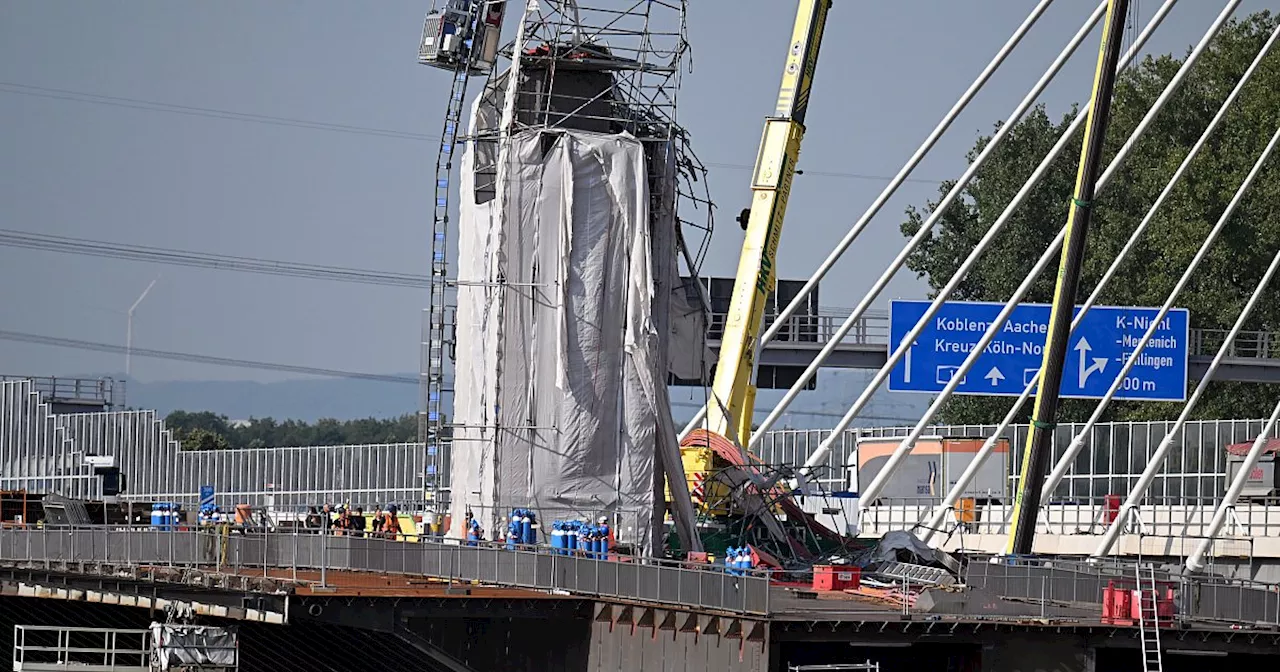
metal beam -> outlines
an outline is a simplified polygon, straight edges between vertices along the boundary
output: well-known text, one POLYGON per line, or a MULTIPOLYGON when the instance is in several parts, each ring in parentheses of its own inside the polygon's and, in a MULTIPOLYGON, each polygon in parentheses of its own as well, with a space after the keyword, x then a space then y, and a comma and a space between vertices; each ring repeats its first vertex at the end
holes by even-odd
MULTIPOLYGON (((1280 384, 1280 359, 1244 358, 1233 358, 1222 361, 1212 380, 1223 381, 1274 384, 1280 384)), ((863 369, 878 370, 887 362, 887 346, 883 344, 842 344, 824 361, 823 368, 840 369, 863 369)), ((787 366, 804 367, 809 365, 822 348, 822 344, 776 342, 764 347, 758 362, 762 366, 787 366)), ((1199 380, 1206 372, 1213 356, 1196 355, 1189 358, 1189 378, 1199 380)), ((718 342, 712 341, 708 344, 713 353, 718 350, 718 342)))

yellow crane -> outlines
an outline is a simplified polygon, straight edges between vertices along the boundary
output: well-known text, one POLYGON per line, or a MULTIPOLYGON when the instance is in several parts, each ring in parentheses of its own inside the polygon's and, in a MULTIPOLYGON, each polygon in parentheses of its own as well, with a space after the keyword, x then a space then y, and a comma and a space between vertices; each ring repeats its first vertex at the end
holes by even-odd
POLYGON ((682 442, 682 460, 695 503, 707 514, 720 515, 729 513, 724 506, 727 484, 713 475, 725 467, 749 462, 745 450, 752 424, 758 347, 766 303, 775 286, 777 251, 803 136, 813 80, 831 0, 800 0, 774 115, 767 118, 752 177, 752 202, 740 217, 745 236, 720 348, 704 428, 692 431, 682 442))

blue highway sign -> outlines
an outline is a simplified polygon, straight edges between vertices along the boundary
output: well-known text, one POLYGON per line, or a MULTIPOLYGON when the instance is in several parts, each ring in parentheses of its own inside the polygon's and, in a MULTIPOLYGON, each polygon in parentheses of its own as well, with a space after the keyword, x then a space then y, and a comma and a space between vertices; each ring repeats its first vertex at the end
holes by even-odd
MULTIPOLYGON (((1103 397, 1159 312, 1158 308, 1095 307, 1091 308, 1070 338, 1060 393, 1062 397, 1099 399, 1103 397)), ((936 393, 943 390, 1003 308, 1003 303, 946 302, 890 374, 890 391, 936 393)), ((955 394, 999 396, 1018 396, 1040 369, 1051 307, 1043 304, 1021 304, 1015 310, 957 388, 955 394)), ((1115 395, 1116 399, 1156 401, 1185 401, 1188 375, 1189 315, 1187 309, 1173 309, 1167 314, 1115 395)), ((890 308, 890 352, 897 348, 928 309, 929 301, 892 301, 890 308)))

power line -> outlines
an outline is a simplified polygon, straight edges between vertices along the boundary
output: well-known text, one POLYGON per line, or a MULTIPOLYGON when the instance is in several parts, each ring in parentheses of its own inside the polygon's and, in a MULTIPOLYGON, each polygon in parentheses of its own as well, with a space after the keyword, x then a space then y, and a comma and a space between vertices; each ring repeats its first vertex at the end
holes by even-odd
POLYGON ((367 373, 312 367, 300 366, 168 351, 134 347, 130 349, 122 346, 82 340, 56 337, 12 331, 0 330, 0 340, 19 342, 81 350, 121 354, 131 352, 133 356, 242 368, 276 371, 335 378, 415 385, 419 382, 417 377, 367 373))
MULTIPOLYGON (((129 350, 134 356, 228 367, 284 372, 333 378, 416 385, 420 382, 417 377, 367 373, 333 369, 292 365, 135 347, 130 349, 123 346, 90 341, 4 330, 0 330, 0 340, 114 354, 124 354, 129 350)), ((817 411, 791 411, 793 415, 820 417, 835 417, 840 414, 817 411)), ((909 420, 905 418, 882 416, 860 416, 865 419, 897 422, 909 420)), ((688 402, 671 401, 671 407, 700 407, 700 405, 688 402)))
POLYGON ((196 106, 181 105, 149 100, 89 93, 70 90, 35 86, 9 82, 0 82, 0 92, 20 95, 133 109, 163 112, 174 114, 302 128, 421 141, 441 141, 438 136, 389 129, 315 121, 298 118, 283 117, 196 106))
MULTIPOLYGON (((787 414, 811 417, 841 417, 844 415, 840 413, 818 411, 795 411, 789 410, 787 414)), ((887 416, 865 415, 860 415, 859 418, 869 420, 895 422, 915 422, 914 418, 887 416)), ((701 408, 703 404, 691 402, 670 401, 670 406, 681 408, 701 408)))
POLYGON ((429 287, 429 277, 425 275, 382 271, 349 267, 311 264, 233 255, 225 255, 184 250, 116 243, 48 234, 40 234, 0 228, 0 246, 39 250, 60 253, 111 258, 183 266, 322 280, 416 288, 429 287))
MULTIPOLYGON (((419 133, 358 125, 330 123, 291 117, 284 117, 197 106, 183 105, 143 99, 106 95, 49 87, 43 87, 11 82, 0 82, 0 92, 18 95, 191 116, 290 127, 417 141, 441 142, 441 137, 419 133)), ((800 170, 798 174, 803 175, 867 181, 888 182, 893 177, 883 175, 836 171, 800 170)), ((708 162, 705 166, 737 170, 754 170, 752 165, 716 162, 708 162)), ((937 185, 943 181, 924 178, 907 178, 908 182, 937 185)))
MULTIPOLYGON (((861 173, 808 170, 796 170, 797 175, 839 178, 858 180, 882 182, 887 183, 894 179, 890 176, 861 173)), ((742 164, 738 164, 711 162, 704 162, 704 166, 738 170, 754 170, 753 166, 742 164)), ((905 182, 935 185, 940 184, 944 181, 925 178, 905 178, 905 182)))

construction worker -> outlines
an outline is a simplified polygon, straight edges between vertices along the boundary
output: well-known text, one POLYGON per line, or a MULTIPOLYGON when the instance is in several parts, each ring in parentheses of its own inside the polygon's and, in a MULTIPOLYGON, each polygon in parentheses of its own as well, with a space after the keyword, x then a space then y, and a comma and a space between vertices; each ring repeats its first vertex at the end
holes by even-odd
POLYGON ((386 514, 383 527, 383 531, 389 539, 395 540, 401 532, 400 525, 397 514, 397 508, 395 504, 389 504, 386 514))
POLYGON ((354 536, 361 537, 365 537, 366 521, 362 508, 356 508, 350 518, 352 532, 354 536))
POLYGON ((331 504, 325 503, 322 508, 321 515, 321 530, 322 534, 328 534, 332 532, 333 522, 333 510, 331 504))
POLYGON ((477 519, 476 520, 471 511, 467 511, 465 524, 467 531, 467 546, 478 546, 480 541, 483 539, 484 532, 477 519))
POLYGON ((598 520, 601 533, 607 544, 606 549, 608 551, 612 551, 616 542, 616 538, 613 529, 608 523, 608 516, 601 516, 598 520))

